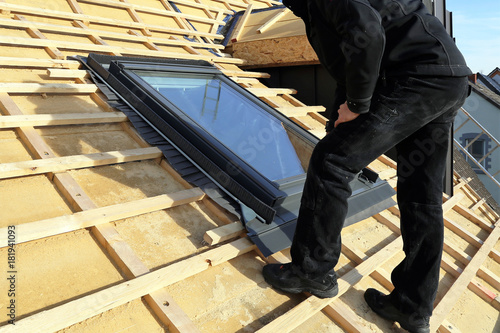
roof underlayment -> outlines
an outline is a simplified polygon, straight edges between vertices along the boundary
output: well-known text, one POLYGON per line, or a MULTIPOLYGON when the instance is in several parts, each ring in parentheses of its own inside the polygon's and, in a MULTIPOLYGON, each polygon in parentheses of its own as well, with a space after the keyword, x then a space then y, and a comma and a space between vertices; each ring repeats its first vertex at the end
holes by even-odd
MULTIPOLYGON (((246 236, 239 220, 179 176, 156 147, 152 147, 138 134, 124 114, 113 107, 115 101, 107 99, 72 56, 94 54, 205 60, 211 62, 229 77, 318 137, 323 136, 325 119, 318 113, 324 107, 304 105, 293 97, 293 88, 268 89, 259 81, 265 74, 240 70, 246 61, 223 54, 224 47, 213 42, 224 38, 217 31, 228 15, 249 8, 248 1, 232 0, 120 0, 8 0, 0 2, 0 235, 3 278, 0 283, 0 332, 322 332, 403 332, 400 328, 376 316, 363 301, 362 293, 369 286, 391 291, 390 271, 403 257, 397 206, 343 229, 343 253, 338 266, 340 292, 338 297, 328 299, 279 293, 264 282, 260 271, 266 262, 288 262, 288 250, 283 251, 266 258, 246 236)), ((442 271, 432 324, 433 332, 499 332, 500 254, 498 215, 476 194, 465 179, 455 174, 455 196, 443 196, 446 230, 442 271)), ((382 155, 368 167, 395 187, 395 163, 382 155)), ((261 0, 251 2, 252 9, 268 8, 278 2, 261 0)))

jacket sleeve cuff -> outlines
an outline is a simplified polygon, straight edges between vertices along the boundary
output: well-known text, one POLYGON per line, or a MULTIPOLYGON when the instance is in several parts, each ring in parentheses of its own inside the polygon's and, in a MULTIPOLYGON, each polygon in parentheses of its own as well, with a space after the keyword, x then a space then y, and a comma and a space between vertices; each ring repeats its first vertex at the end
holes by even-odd
POLYGON ((347 105, 350 111, 360 114, 368 113, 370 108, 371 100, 371 96, 370 98, 362 99, 352 99, 348 97, 347 98, 347 105))

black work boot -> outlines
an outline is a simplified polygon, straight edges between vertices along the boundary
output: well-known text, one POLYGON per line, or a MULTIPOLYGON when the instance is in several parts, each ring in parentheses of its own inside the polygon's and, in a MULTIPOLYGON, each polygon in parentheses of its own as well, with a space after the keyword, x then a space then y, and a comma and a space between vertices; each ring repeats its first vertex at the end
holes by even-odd
POLYGON ((389 296, 383 294, 376 289, 370 288, 364 294, 365 300, 372 310, 380 316, 389 320, 398 322, 402 328, 412 333, 430 333, 430 325, 429 323, 430 317, 422 316, 415 314, 408 314, 401 312, 398 308, 393 305, 389 296))
POLYGON ((335 272, 332 270, 327 274, 320 278, 308 278, 307 274, 303 273, 295 266, 290 263, 285 264, 269 264, 263 267, 263 275, 267 283, 280 290, 291 293, 295 293, 308 292, 320 298, 329 298, 337 295, 338 291, 337 281, 335 272))

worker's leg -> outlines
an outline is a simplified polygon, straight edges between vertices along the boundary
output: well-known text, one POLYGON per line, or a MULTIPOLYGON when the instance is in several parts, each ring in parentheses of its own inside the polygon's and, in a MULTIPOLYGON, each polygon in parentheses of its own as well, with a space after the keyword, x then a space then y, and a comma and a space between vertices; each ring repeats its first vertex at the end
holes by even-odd
MULTIPOLYGON (((361 115, 353 121, 341 124, 319 142, 312 155, 309 167, 295 234, 291 250, 292 264, 310 279, 321 277, 333 269, 339 258, 341 246, 340 234, 347 211, 347 200, 351 193, 349 183, 360 170, 380 155, 450 109, 462 104, 465 97, 467 78, 406 78, 401 80, 393 79, 388 81, 387 85, 379 85, 369 113, 361 115)), ((266 279, 279 288, 278 271, 265 272, 266 279)))
POLYGON ((431 122, 397 145, 398 159, 398 172, 397 197, 401 216, 400 223, 404 245, 405 259, 392 271, 392 280, 395 288, 391 296, 397 305, 405 312, 415 312, 420 315, 427 316, 431 315, 438 285, 444 233, 442 204, 443 184, 452 122, 455 114, 456 109, 451 109, 446 114, 431 122))

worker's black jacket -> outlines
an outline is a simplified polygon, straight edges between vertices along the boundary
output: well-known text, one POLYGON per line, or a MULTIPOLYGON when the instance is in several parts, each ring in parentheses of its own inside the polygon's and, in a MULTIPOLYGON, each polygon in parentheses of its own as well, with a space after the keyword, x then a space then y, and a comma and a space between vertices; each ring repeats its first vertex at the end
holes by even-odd
POLYGON ((359 113, 368 113, 371 98, 380 75, 394 76, 403 75, 456 76, 467 76, 471 73, 462 55, 440 21, 429 13, 421 0, 283 0, 283 3, 305 22, 308 39, 320 61, 337 82, 336 101, 334 108, 347 101, 350 110, 359 113))

